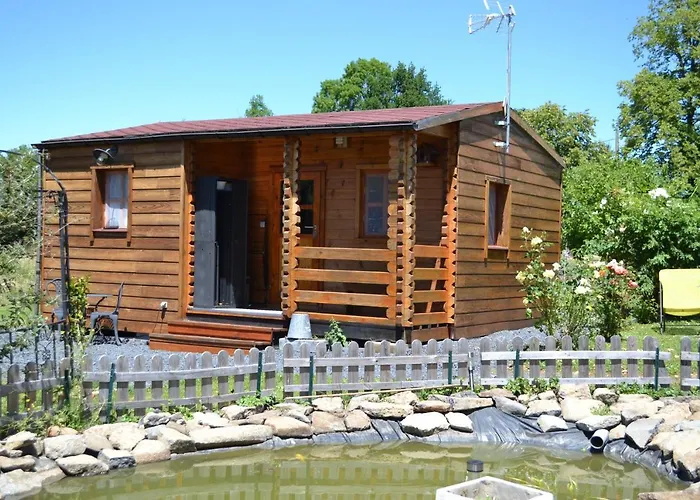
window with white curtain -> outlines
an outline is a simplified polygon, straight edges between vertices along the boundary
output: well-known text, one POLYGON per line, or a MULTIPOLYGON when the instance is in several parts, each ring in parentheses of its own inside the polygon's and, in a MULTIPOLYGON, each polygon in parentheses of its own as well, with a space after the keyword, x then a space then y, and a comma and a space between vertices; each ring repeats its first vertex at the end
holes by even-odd
POLYGON ((116 170, 104 172, 104 202, 103 229, 127 229, 128 223, 128 172, 125 170, 116 170))
POLYGON ((362 195, 363 201, 363 213, 362 236, 386 236, 388 223, 388 174, 384 172, 373 172, 369 171, 364 173, 362 184, 363 191, 362 195))

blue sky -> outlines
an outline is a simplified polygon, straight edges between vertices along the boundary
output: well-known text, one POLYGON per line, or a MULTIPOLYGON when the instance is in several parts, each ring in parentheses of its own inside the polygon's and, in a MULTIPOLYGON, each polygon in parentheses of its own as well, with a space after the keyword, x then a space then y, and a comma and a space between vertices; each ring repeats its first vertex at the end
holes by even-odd
MULTIPOLYGON (((483 0, 355 0, 351 2, 328 0, 187 1, 183 0, 115 1, 0 0, 0 55, 3 75, 0 81, 0 149, 62 136, 162 121, 234 117, 242 115, 252 94, 261 93, 275 114, 308 113, 321 80, 339 77, 349 60, 374 57, 394 63, 400 60, 425 67, 431 79, 441 85, 444 95, 457 103, 502 100, 505 90, 506 38, 493 30, 469 36, 467 30, 468 14, 485 12, 483 0)), ((614 138, 612 126, 620 100, 615 86, 619 80, 632 78, 638 69, 627 37, 639 16, 646 13, 646 0, 516 0, 517 20, 514 36, 512 104, 516 107, 534 107, 548 100, 565 105, 570 110, 589 110, 599 120, 598 135, 603 141, 614 138)))

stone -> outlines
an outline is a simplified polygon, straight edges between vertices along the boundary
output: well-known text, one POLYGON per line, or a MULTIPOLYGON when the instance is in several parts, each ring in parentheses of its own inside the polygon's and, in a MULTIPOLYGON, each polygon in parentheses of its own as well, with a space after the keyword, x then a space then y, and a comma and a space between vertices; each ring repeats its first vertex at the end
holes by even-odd
POLYGON ((20 451, 24 455, 30 455, 36 457, 40 456, 44 454, 44 439, 38 439, 33 443, 27 445, 27 446, 23 447, 15 451, 20 451))
POLYGON ((517 416, 524 416, 527 410, 526 406, 516 401, 500 396, 496 396, 493 398, 496 408, 504 412, 517 416))
POLYGON ((677 424, 687 420, 692 415, 690 411, 688 403, 675 403, 665 405, 655 416, 655 418, 663 418, 664 421, 660 427, 660 432, 673 430, 677 424))
POLYGON ((136 464, 135 458, 131 452, 125 450, 103 449, 98 455, 98 459, 108 465, 110 470, 134 467, 136 464))
POLYGON ((143 440, 137 444, 132 453, 137 465, 159 462, 169 460, 171 457, 171 452, 169 446, 164 442, 160 440, 143 440))
POLYGON ((278 416, 282 416, 282 413, 276 410, 267 410, 260 413, 250 415, 248 418, 242 421, 233 421, 235 422, 258 425, 263 425, 267 419, 278 416))
POLYGON ((679 438, 673 443, 665 443, 661 445, 667 447, 672 447, 673 461, 677 463, 678 460, 681 456, 700 450, 700 441, 695 431, 692 435, 688 433, 684 432, 679 434, 684 434, 683 439, 679 438))
POLYGON ((645 402, 637 404, 628 404, 622 407, 620 413, 623 425, 628 425, 633 422, 640 419, 648 418, 655 415, 657 413, 658 409, 656 405, 652 403, 643 403, 645 402))
POLYGON ((361 395, 353 397, 348 404, 347 411, 351 411, 356 409, 364 402, 379 402, 379 394, 364 394, 366 395, 361 395))
POLYGON ((658 419, 643 418, 633 422, 626 427, 626 439, 632 444, 639 449, 644 449, 651 439, 655 436, 662 421, 658 419))
POLYGON ((316 411, 311 414, 311 422, 312 420, 311 429, 314 434, 325 434, 333 432, 342 432, 346 431, 346 427, 343 418, 333 414, 321 411, 316 411))
POLYGON ((462 432, 466 432, 470 433, 473 432, 473 423, 469 416, 462 413, 453 412, 445 414, 445 416, 451 429, 462 432))
POLYGON ((189 435, 189 430, 184 420, 180 421, 174 421, 172 420, 166 424, 166 427, 171 428, 183 434, 188 435, 189 435))
POLYGON ((561 400, 561 413, 563 419, 569 422, 576 422, 582 419, 593 415, 592 411, 598 409, 605 407, 605 405, 600 401, 592 399, 580 399, 568 397, 561 400))
MULTIPOLYGON (((82 453, 81 455, 71 456, 56 459, 57 464, 66 475, 71 476, 80 476, 84 477, 100 475, 108 473, 109 469, 108 465, 94 457, 82 453)), ((53 440, 58 438, 49 438, 53 440)), ((57 436, 61 437, 65 436, 57 436)))
POLYGON ((301 413, 306 416, 310 415, 314 410, 314 408, 308 404, 302 404, 290 402, 278 403, 280 404, 275 405, 274 409, 282 413, 282 415, 286 415, 291 412, 297 412, 301 413))
POLYGON ((442 413, 446 413, 451 411, 451 407, 450 403, 444 401, 432 400, 426 400, 424 401, 418 401, 413 404, 414 412, 419 413, 435 412, 442 413))
POLYGON ((290 416, 277 416, 267 419, 265 425, 271 427, 274 435, 283 438, 309 438, 312 434, 312 429, 310 425, 302 422, 290 416))
POLYGON ((550 399, 546 400, 534 400, 529 402, 525 415, 527 417, 538 417, 542 415, 556 416, 560 416, 562 411, 561 407, 555 399, 550 399))
POLYGON ((674 453, 674 459, 679 470, 679 476, 683 479, 695 482, 700 480, 700 449, 692 452, 683 454, 676 459, 674 453))
POLYGON ((348 432, 354 432, 366 430, 371 427, 371 420, 363 411, 359 410, 352 410, 345 415, 344 421, 346 428, 348 432))
POLYGON ((591 395, 589 385, 584 383, 575 384, 565 383, 561 383, 558 390, 558 395, 559 399, 565 399, 569 398, 580 399, 591 399, 591 395))
POLYGON ((36 477, 38 477, 43 487, 49 485, 58 481, 66 477, 65 473, 57 466, 51 469, 42 471, 35 474, 36 477))
POLYGON ((42 483, 41 479, 37 474, 26 472, 20 469, 12 471, 8 473, 0 474, 0 498, 20 498, 36 494, 40 492, 42 488, 42 483))
POLYGON ((568 430, 568 426, 566 422, 561 418, 556 416, 546 414, 542 414, 537 418, 537 423, 541 430, 546 433, 548 432, 563 431, 568 430))
POLYGON ((84 436, 80 435, 60 435, 52 438, 47 438, 44 440, 45 456, 51 459, 55 460, 60 458, 74 456, 83 454, 86 450, 86 444, 84 436))
POLYGON ((531 394, 522 394, 517 397, 517 401, 522 404, 526 405, 532 400, 536 399, 536 396, 535 396, 531 394))
POLYGON ((186 432, 187 435, 191 435, 191 432, 195 430, 204 429, 208 427, 203 426, 195 421, 193 420, 189 420, 185 422, 186 432))
POLYGON ((317 398, 312 400, 311 404, 315 410, 332 414, 336 415, 340 415, 344 414, 345 410, 344 404, 342 398, 338 397, 324 397, 322 398, 317 398))
POLYGON ((558 398, 553 390, 546 390, 548 391, 544 391, 538 395, 537 394, 537 399, 546 401, 547 400, 555 400, 558 398))
POLYGON ((84 434, 85 449, 85 453, 91 455, 96 456, 104 449, 112 449, 113 447, 109 440, 105 437, 99 434, 93 433, 84 434))
POLYGON ((226 447, 251 445, 265 442, 273 437, 273 433, 272 428, 264 425, 253 425, 231 426, 219 428, 207 428, 197 429, 190 432, 190 436, 193 440, 197 450, 226 447))
POLYGON ((171 414, 167 412, 149 412, 143 417, 142 422, 144 428, 148 428, 157 426, 162 425, 166 425, 170 420, 171 414))
POLYGON ((24 454, 21 449, 11 450, 6 449, 8 448, 0 447, 0 456, 12 458, 16 458, 20 457, 24 454))
POLYGON ((700 420, 693 420, 691 421, 684 421, 680 422, 673 427, 673 430, 678 431, 685 431, 700 430, 700 420))
POLYGON ((621 424, 609 430, 609 440, 612 441, 617 440, 624 439, 626 432, 626 426, 621 424))
POLYGON ((4 472, 8 472, 16 470, 32 471, 35 465, 35 458, 31 456, 23 456, 18 458, 0 457, 0 471, 4 472))
POLYGON ((357 409, 359 409, 365 413, 371 418, 392 419, 401 419, 413 413, 413 406, 406 404, 394 404, 386 402, 362 402, 357 409))
POLYGON ((699 413, 700 411, 700 399, 693 399, 689 401, 689 409, 691 413, 699 413))
POLYGON ((153 440, 158 439, 161 433, 162 429, 166 428, 166 425, 160 425, 158 426, 152 427, 145 429, 146 439, 149 439, 153 440))
POLYGON ((79 434, 77 430, 69 427, 64 427, 53 425, 48 428, 46 436, 49 437, 55 437, 61 435, 74 435, 79 434))
POLYGON ((157 440, 168 446, 170 452, 180 454, 196 451, 194 441, 188 436, 164 425, 161 430, 157 440))
POLYGON ((655 400, 651 396, 644 394, 620 394, 618 398, 618 403, 622 404, 644 402, 652 402, 655 400))
POLYGON ((146 439, 146 435, 145 430, 134 423, 131 425, 119 428, 118 432, 111 432, 108 438, 115 449, 119 449, 129 451, 133 450, 136 445, 143 440, 146 439))
POLYGON ((415 402, 419 401, 418 396, 414 393, 410 391, 404 391, 392 395, 386 398, 384 402, 401 405, 409 405, 415 402))
POLYGON ((638 494, 637 500, 700 500, 700 483, 696 483, 683 490, 677 491, 651 492, 646 492, 638 494))
POLYGON ((85 430, 83 434, 93 433, 98 434, 104 437, 109 439, 110 435, 114 433, 119 433, 124 430, 129 430, 134 428, 138 428, 138 424, 131 422, 117 422, 119 423, 103 424, 91 427, 85 430))
POLYGON ((307 424, 311 424, 311 420, 306 413, 301 411, 295 410, 289 410, 284 412, 282 416, 293 418, 303 423, 307 424))
POLYGON ((206 426, 213 428, 217 428, 229 426, 230 422, 228 418, 224 418, 217 414, 213 412, 196 412, 192 414, 194 420, 201 425, 206 426))
POLYGON ((261 413, 254 407, 247 407, 234 404, 235 405, 230 405, 220 409, 220 412, 223 416, 232 421, 245 419, 252 415, 256 413, 261 413))
POLYGON ((504 388, 493 388, 481 391, 478 395, 482 398, 493 398, 500 397, 515 400, 516 396, 509 390, 504 388))
POLYGON ((614 391, 610 389, 606 388, 596 388, 593 393, 593 398, 600 401, 609 406, 617 402, 618 400, 618 394, 614 391))
POLYGON ((34 469, 35 472, 41 472, 57 468, 58 467, 54 460, 44 457, 40 457, 35 460, 34 469))
POLYGON ((427 436, 449 429, 450 425, 443 414, 436 412, 418 413, 410 415, 403 419, 400 423, 402 430, 408 434, 419 436, 427 436))
POLYGON ((600 429, 611 429, 620 424, 621 418, 619 415, 592 415, 576 422, 576 427, 584 432, 592 433, 600 429))
POLYGON ((457 398, 452 398, 452 412, 462 412, 469 413, 483 408, 490 407, 494 405, 493 399, 489 398, 469 397, 461 397, 457 398))
POLYGON ((26 431, 23 431, 10 436, 5 440, 4 447, 8 450, 17 450, 31 445, 37 442, 37 435, 34 433, 26 431))

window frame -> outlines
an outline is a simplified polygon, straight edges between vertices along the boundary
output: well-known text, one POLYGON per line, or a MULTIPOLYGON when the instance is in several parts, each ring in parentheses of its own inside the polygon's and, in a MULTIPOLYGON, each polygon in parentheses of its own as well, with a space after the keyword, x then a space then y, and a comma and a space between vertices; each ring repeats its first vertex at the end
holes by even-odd
POLYGON ((388 239, 388 217, 389 195, 389 168, 385 165, 357 165, 356 222, 356 234, 358 238, 374 240, 379 239, 388 239), (386 177, 386 208, 387 230, 382 234, 366 234, 366 227, 365 218, 367 206, 366 205, 366 183, 367 175, 382 175, 386 177))
POLYGON ((485 193, 484 246, 485 258, 508 258, 510 250, 510 241, 512 202, 512 196, 511 181, 504 179, 487 177, 485 181, 485 193), (491 185, 496 185, 505 190, 505 197, 501 219, 501 230, 497 236, 496 244, 490 244, 489 238, 491 230, 490 204, 491 204, 491 185))
POLYGON ((129 244, 131 240, 133 205, 133 165, 107 165, 103 166, 91 166, 91 216, 90 220, 91 228, 91 242, 96 237, 124 237, 129 244), (104 221, 106 178, 107 173, 121 171, 126 172, 127 176, 126 197, 127 220, 126 224, 126 228, 104 228, 104 221))

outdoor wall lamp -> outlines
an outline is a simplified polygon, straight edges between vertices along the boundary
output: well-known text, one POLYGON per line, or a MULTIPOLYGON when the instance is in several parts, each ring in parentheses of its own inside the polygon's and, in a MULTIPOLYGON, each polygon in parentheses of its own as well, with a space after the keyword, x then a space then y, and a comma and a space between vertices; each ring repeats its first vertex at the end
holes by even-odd
POLYGON ((116 158, 118 151, 117 146, 112 146, 107 149, 94 149, 93 155, 98 165, 107 165, 111 163, 116 158))

